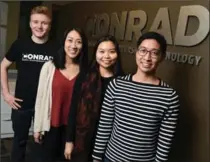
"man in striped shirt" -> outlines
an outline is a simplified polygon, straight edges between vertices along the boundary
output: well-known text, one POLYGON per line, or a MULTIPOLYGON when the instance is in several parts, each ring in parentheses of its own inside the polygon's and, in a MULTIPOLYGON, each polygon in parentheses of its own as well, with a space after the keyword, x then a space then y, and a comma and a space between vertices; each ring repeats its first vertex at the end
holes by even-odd
POLYGON ((174 89, 156 76, 156 71, 160 62, 164 59, 166 51, 167 45, 165 38, 161 35, 155 32, 149 32, 142 35, 137 42, 136 58, 137 70, 135 74, 131 74, 112 80, 108 86, 102 106, 101 114, 96 137, 95 144, 92 156, 95 162, 103 161, 106 162, 160 162, 167 161, 172 142, 175 132, 178 116, 180 103, 179 102, 179 97, 174 89))

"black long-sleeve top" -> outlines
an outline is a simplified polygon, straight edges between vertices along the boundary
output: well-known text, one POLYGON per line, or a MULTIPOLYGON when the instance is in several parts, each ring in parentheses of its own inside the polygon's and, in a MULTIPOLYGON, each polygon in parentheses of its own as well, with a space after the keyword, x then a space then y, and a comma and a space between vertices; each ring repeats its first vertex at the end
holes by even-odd
MULTIPOLYGON (((84 72, 84 71, 80 73, 77 80, 76 80, 73 92, 72 99, 70 107, 70 109, 68 123, 66 137, 66 142, 73 142, 74 144, 76 132, 76 127, 77 111, 78 105, 81 100, 80 92, 81 92, 82 83, 86 81, 88 75, 84 72)), ((99 110, 101 107, 101 106, 108 83, 113 79, 113 77, 103 78, 105 77, 100 77, 101 83, 101 100, 99 106, 99 110)), ((94 133, 93 136, 94 137, 95 137, 94 133)), ((92 142, 94 142, 93 140, 92 142)), ((88 92, 88 89, 87 90, 88 92)), ((96 122, 97 124, 97 121, 96 122)))

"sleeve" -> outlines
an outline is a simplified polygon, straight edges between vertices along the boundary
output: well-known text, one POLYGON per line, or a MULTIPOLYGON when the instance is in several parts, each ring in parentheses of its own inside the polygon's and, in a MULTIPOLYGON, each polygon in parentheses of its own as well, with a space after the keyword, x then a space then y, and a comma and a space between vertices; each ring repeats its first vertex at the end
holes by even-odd
POLYGON ((40 114, 44 111, 41 111, 41 102, 43 97, 43 93, 44 85, 43 83, 45 83, 47 71, 48 68, 47 67, 48 63, 49 62, 45 63, 42 67, 39 78, 38 88, 37 93, 35 105, 34 123, 34 132, 40 132, 41 130, 41 123, 40 125, 41 121, 42 117, 41 118, 42 114, 40 114))
POLYGON ((17 40, 14 42, 13 43, 7 52, 5 56, 6 59, 12 62, 15 62, 20 54, 19 51, 20 51, 19 48, 20 48, 19 44, 19 40, 17 40))
POLYGON ((171 100, 168 108, 165 113, 160 126, 158 140, 157 146, 156 157, 155 162, 164 162, 168 160, 168 156, 172 143, 173 138, 174 136, 178 118, 179 111, 180 105, 179 97, 174 90, 171 97, 171 100))
POLYGON ((101 113, 98 127, 96 136, 95 143, 93 151, 93 156, 92 154, 93 159, 98 160, 102 160, 104 156, 106 148, 108 142, 112 131, 115 113, 114 108, 115 105, 114 96, 116 80, 114 78, 114 80, 110 82, 106 90, 104 98, 102 105, 101 113))
POLYGON ((83 81, 85 77, 85 72, 81 72, 78 77, 78 78, 75 83, 75 85, 73 91, 71 102, 70 109, 68 117, 68 121, 66 133, 66 142, 73 142, 75 141, 76 127, 76 123, 77 109, 80 96, 81 86, 83 81))

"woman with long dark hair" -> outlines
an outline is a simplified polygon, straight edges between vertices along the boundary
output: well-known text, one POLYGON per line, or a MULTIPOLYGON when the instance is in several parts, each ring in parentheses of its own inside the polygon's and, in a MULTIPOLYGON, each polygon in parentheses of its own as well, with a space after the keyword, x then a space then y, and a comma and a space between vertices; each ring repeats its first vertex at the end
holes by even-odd
POLYGON ((94 53, 93 60, 91 64, 90 69, 81 82, 79 87, 75 87, 75 91, 70 110, 68 126, 67 131, 67 136, 65 150, 64 154, 65 154, 66 159, 70 159, 73 161, 82 161, 86 162, 91 160, 91 156, 95 135, 100 114, 101 104, 102 103, 107 84, 115 77, 121 75, 122 71, 120 61, 120 53, 119 46, 114 36, 107 35, 99 39, 96 44, 94 49, 94 53), (74 154, 70 155, 74 149, 74 154))
POLYGON ((59 159, 64 159, 63 152, 65 144, 66 129, 68 122, 68 117, 70 105, 72 104, 72 99, 74 86, 76 86, 86 68, 88 63, 87 40, 82 30, 78 28, 73 28, 67 30, 64 35, 64 37, 61 48, 57 54, 52 61, 46 62, 43 66, 41 70, 37 95, 35 107, 34 130, 34 139, 36 143, 40 143, 42 147, 41 154, 37 155, 42 162, 53 162, 59 159))

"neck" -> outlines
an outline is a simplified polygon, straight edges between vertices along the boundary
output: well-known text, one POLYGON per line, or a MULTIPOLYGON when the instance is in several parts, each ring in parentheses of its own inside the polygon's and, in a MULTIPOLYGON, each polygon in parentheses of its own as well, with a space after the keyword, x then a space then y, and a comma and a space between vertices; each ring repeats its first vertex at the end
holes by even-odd
POLYGON ((112 69, 107 69, 100 66, 99 68, 100 74, 101 76, 106 78, 111 77, 114 75, 112 71, 110 70, 112 69))
POLYGON ((65 67, 67 68, 73 65, 75 65, 75 64, 71 58, 70 58, 66 55, 65 67))
POLYGON ((31 38, 33 41, 34 42, 38 44, 42 44, 46 42, 47 42, 48 38, 48 36, 46 36, 43 38, 39 38, 33 35, 32 34, 31 38))
POLYGON ((138 70, 137 71, 134 75, 133 77, 134 77, 133 79, 138 82, 146 83, 155 84, 159 84, 159 79, 156 77, 155 72, 151 73, 143 73, 142 71, 138 70))

